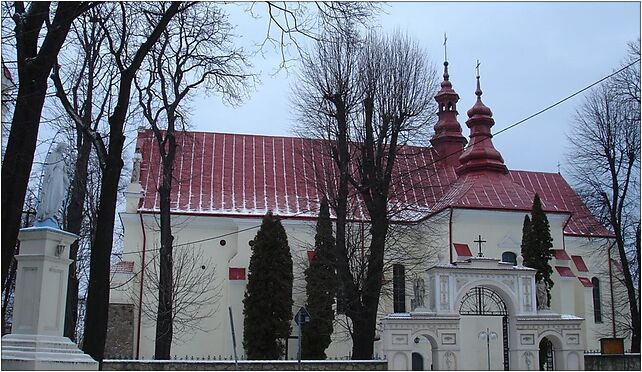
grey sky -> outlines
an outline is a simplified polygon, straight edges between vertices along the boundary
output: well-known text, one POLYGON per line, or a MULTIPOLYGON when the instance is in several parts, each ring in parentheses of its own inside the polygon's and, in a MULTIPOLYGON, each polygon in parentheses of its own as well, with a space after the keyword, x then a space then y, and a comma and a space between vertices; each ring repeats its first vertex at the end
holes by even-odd
MULTIPOLYGON (((461 99, 459 103, 459 119, 467 136, 466 112, 474 102, 476 59, 481 60, 481 78, 484 103, 492 109, 496 123, 494 133, 561 99, 612 72, 624 58, 628 41, 636 40, 640 34, 640 2, 524 3, 452 3, 396 2, 384 7, 387 14, 382 13, 376 21, 384 31, 405 30, 424 47, 439 70, 443 61, 443 32, 448 33, 448 55, 451 80, 461 99)), ((280 61, 279 54, 267 50, 263 57, 258 55, 252 61, 261 74, 262 83, 243 105, 233 108, 224 106, 217 96, 202 97, 194 101, 192 124, 195 129, 221 132, 290 135, 295 118, 289 107, 290 84, 296 83, 294 62, 289 74, 283 71, 273 74, 280 61)), ((567 132, 576 107, 581 103, 583 96, 579 96, 496 137, 494 142, 510 169, 557 171, 557 164, 564 161, 567 132)), ((267 19, 252 19, 242 12, 242 7, 230 6, 231 22, 238 25, 236 33, 242 36, 245 44, 250 46, 263 40, 267 24, 267 19)), ((256 14, 263 14, 262 9, 256 8, 256 14)))

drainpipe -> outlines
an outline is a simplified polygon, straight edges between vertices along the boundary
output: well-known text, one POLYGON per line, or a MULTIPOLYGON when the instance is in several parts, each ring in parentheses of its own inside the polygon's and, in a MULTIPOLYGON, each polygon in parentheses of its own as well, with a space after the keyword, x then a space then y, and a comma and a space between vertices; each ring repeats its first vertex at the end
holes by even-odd
POLYGON ((608 262, 609 278, 610 294, 611 306, 611 310, 612 328, 613 338, 616 338, 616 333, 615 312, 614 303, 613 280, 612 271, 611 254, 611 250, 615 243, 614 241, 608 248, 608 262))
POLYGON ((449 222, 449 250, 450 264, 451 264, 455 263, 453 262, 452 243, 452 223, 453 213, 453 209, 454 208, 450 207, 449 222))
POLYGON ((140 276, 139 304, 138 315, 137 333, 136 350, 136 359, 139 359, 140 348, 141 332, 142 318, 143 296, 143 288, 144 274, 145 262, 146 240, 146 234, 142 214, 141 212, 138 212, 140 221, 143 240, 142 248, 142 252, 140 276))

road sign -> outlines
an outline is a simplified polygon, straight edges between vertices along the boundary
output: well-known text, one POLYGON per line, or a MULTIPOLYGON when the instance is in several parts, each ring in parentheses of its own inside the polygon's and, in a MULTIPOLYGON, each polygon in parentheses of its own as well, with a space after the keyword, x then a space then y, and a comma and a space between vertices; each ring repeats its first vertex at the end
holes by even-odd
POLYGON ((311 321, 311 317, 306 308, 302 306, 298 311, 294 318, 297 325, 301 326, 302 325, 311 321))

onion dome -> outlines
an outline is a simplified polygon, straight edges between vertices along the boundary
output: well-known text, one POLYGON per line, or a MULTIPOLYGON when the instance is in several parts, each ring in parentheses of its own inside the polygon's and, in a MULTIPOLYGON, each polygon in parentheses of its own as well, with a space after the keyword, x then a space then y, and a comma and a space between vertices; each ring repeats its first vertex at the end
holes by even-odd
POLYGON ((470 172, 495 172, 507 174, 508 170, 500 153, 494 147, 490 128, 494 125, 494 121, 491 109, 484 105, 481 99, 482 93, 479 76, 477 76, 477 88, 475 92, 477 100, 471 109, 468 110, 467 114, 469 118, 465 123, 470 129, 470 143, 459 158, 460 165, 456 170, 456 174, 461 175, 470 172))
POLYGON ((466 138, 462 134, 462 128, 456 117, 458 113, 456 106, 459 100, 459 96, 452 87, 452 83, 449 81, 448 66, 448 62, 444 61, 444 67, 443 80, 441 84, 441 88, 435 97, 438 104, 438 121, 434 127, 434 134, 431 140, 433 147, 437 153, 439 160, 449 164, 458 165, 458 159, 462 152, 467 142, 466 138))

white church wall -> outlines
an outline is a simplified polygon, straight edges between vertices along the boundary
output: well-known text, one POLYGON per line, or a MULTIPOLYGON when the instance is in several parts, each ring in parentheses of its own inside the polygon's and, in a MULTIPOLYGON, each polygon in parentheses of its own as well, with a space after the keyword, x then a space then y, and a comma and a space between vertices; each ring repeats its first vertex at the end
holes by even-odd
MULTIPOLYGON (((191 216, 177 216, 173 218, 174 252, 175 256, 179 254, 181 249, 201 249, 203 254, 203 262, 209 259, 216 264, 213 284, 219 288, 216 303, 211 304, 203 312, 215 309, 213 316, 203 319, 199 324, 200 330, 183 334, 175 334, 171 355, 203 357, 209 356, 230 356, 226 351, 231 351, 231 343, 227 307, 229 302, 230 292, 227 282, 228 268, 227 262, 237 252, 238 240, 235 233, 215 240, 210 238, 237 232, 237 226, 227 219, 220 219, 191 216), (224 238, 225 244, 221 244, 224 238)), ((122 213, 125 230, 125 246, 123 259, 135 262, 134 269, 136 273, 140 272, 142 256, 142 237, 139 216, 122 213), (127 244, 128 241, 136 240, 137 235, 141 236, 140 244, 127 244)), ((144 214, 145 232, 145 256, 146 266, 152 264, 156 258, 160 244, 157 216, 144 214)), ((154 352, 155 320, 148 317, 143 310, 140 343, 140 358, 151 359, 154 352)), ((140 282, 139 277, 135 283, 133 298, 138 307, 139 298, 140 282)), ((144 295, 144 301, 152 309, 157 306, 152 295, 144 295)), ((138 308, 135 313, 136 326, 138 321, 138 308)), ((139 337, 135 333, 135 340, 139 337)), ((149 289, 144 287, 146 293, 149 289)))
MULTIPOLYGON (((237 345, 237 352, 240 358, 244 357, 242 342, 244 322, 243 311, 243 302, 251 253, 250 241, 254 239, 261 222, 259 218, 235 219, 219 217, 175 216, 173 220, 176 251, 190 246, 178 246, 188 242, 211 239, 194 245, 204 250, 204 259, 210 258, 217 263, 215 282, 220 285, 219 301, 211 306, 216 310, 213 317, 202 321, 201 327, 206 331, 197 331, 172 344, 172 354, 178 356, 211 357, 228 357, 233 355, 228 307, 232 306, 237 345), (245 269, 246 280, 228 280, 229 268, 245 269)), ((307 251, 314 248, 315 221, 283 220, 292 254, 294 279, 293 288, 293 314, 305 303, 305 282, 304 271, 308 266, 307 251)), ((135 273, 140 271, 142 254, 142 233, 138 214, 121 213, 125 229, 125 248, 123 260, 135 261, 135 273)), ((346 358, 350 355, 351 343, 347 340, 345 316, 338 316, 333 342, 326 353, 333 358, 346 358)), ((154 350, 155 321, 143 315, 140 345, 140 358, 152 359, 154 350)), ((146 259, 148 264, 157 251, 160 238, 157 219, 151 215, 144 215, 146 239, 146 259)), ((138 307, 138 292, 141 282, 137 279, 131 283, 135 290, 127 295, 138 307)), ((296 349, 297 339, 289 339, 288 358, 296 358, 296 349)), ((112 299, 124 297, 124 293, 112 291, 112 299)), ((293 321, 292 336, 298 336, 298 329, 293 321)), ((135 323, 137 328, 138 319, 136 315, 135 323)), ((135 339, 139 336, 135 332, 135 339)))
MULTIPOLYGON (((582 335, 585 339, 586 350, 599 350, 600 346, 599 339, 603 337, 612 337, 610 298, 610 290, 608 270, 608 246, 612 243, 612 239, 577 237, 566 236, 565 245, 568 255, 581 255, 590 272, 578 272, 574 264, 569 264, 576 274, 586 277, 590 280, 594 277, 599 278, 600 288, 600 302, 602 317, 602 321, 596 323, 593 302, 593 289, 584 287, 576 278, 576 315, 585 318, 582 335)), ((614 280, 615 293, 617 293, 618 279, 614 280)), ((617 269, 612 266, 613 273, 617 274, 617 269)))
MULTIPOLYGON (((221 284, 220 300, 215 305, 217 310, 212 318, 204 321, 203 327, 209 331, 196 331, 187 342, 176 342, 172 348, 172 354, 179 356, 229 356, 233 354, 227 306, 232 306, 239 358, 243 356, 243 298, 247 280, 228 280, 229 267, 245 269, 246 279, 251 254, 250 241, 254 238, 260 224, 260 218, 184 217, 175 217, 175 243, 179 244, 219 236, 220 238, 197 243, 217 265, 216 272, 216 281, 221 284), (224 238, 225 246, 220 244, 224 238)), ((482 247, 485 257, 501 258, 503 252, 510 251, 519 256, 524 212, 488 211, 455 209, 452 216, 452 242, 468 244, 472 253, 476 256, 478 234, 486 241, 482 247)), ((593 322, 591 290, 584 288, 576 278, 560 278, 556 272, 554 278, 556 285, 553 290, 553 310, 574 313, 585 318, 583 335, 588 349, 598 349, 598 335, 608 332, 608 325, 593 322)), ((411 311, 414 275, 437 262, 437 256, 441 257, 441 263, 449 263, 449 242, 450 210, 446 210, 416 226, 427 239, 416 244, 429 252, 427 262, 415 266, 409 265, 406 274, 406 310, 411 311)), ((316 221, 288 220, 283 220, 292 252, 295 282, 293 292, 294 305, 293 312, 305 303, 305 284, 303 272, 308 265, 307 250, 313 249, 314 229, 316 221)), ((583 255, 591 271, 586 277, 598 276, 602 284, 602 299, 608 296, 607 278, 595 271, 606 260, 595 252, 599 240, 569 237, 562 238, 562 229, 568 216, 564 214, 548 214, 555 249, 564 248, 571 254, 583 255)), ((125 228, 123 260, 135 262, 134 273, 139 272, 143 238, 138 214, 122 213, 121 217, 125 228)), ((351 342, 346 331, 347 317, 338 314, 331 344, 326 353, 330 358, 348 358, 351 352, 351 342)), ((140 356, 146 358, 153 357, 155 322, 144 317, 140 347, 140 356)), ((159 241, 158 220, 154 217, 145 213, 146 253, 148 262, 159 241)), ((382 317, 393 311, 392 300, 392 273, 388 273, 390 277, 386 277, 387 286, 381 296, 379 313, 382 317)), ((131 282, 133 293, 130 297, 136 305, 140 283, 138 277, 131 282)), ((288 357, 296 358, 296 339, 291 339, 288 357)), ((430 297, 438 290, 429 280, 425 284, 430 297)), ((113 300, 126 298, 123 294, 112 291, 113 300)), ((380 355, 381 344, 375 342, 375 352, 380 355)), ((430 307, 431 299, 426 297, 426 307, 430 307)), ((293 322, 292 336, 298 333, 293 322)))
MULTIPOLYGON (((482 244, 482 251, 485 257, 494 258, 501 258, 503 252, 510 251, 519 256, 521 251, 522 230, 525 212, 476 210, 477 209, 455 209, 453 213, 452 236, 453 243, 468 244, 472 254, 476 257, 480 247, 474 242, 481 236, 486 242, 482 244)), ((559 214, 547 213, 550 225, 554 248, 561 249, 563 245, 562 228, 568 217, 568 214, 559 214)), ((453 258, 458 259, 453 251, 453 258)))

